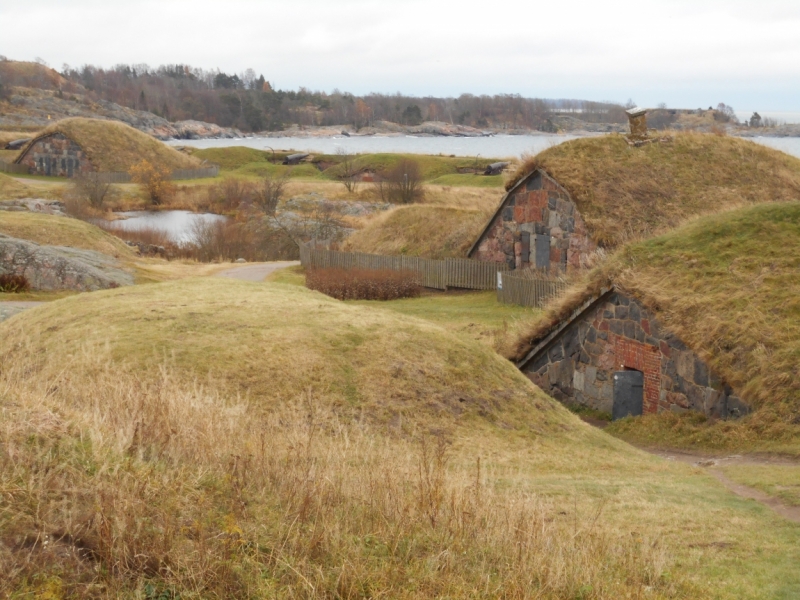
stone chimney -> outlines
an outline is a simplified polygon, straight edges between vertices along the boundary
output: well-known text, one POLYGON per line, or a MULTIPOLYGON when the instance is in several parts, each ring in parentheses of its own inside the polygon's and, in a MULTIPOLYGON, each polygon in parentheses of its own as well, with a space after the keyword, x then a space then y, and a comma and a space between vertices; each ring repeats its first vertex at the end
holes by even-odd
POLYGON ((630 133, 630 137, 634 139, 642 139, 647 138, 647 132, 646 109, 636 107, 625 111, 629 119, 630 133))

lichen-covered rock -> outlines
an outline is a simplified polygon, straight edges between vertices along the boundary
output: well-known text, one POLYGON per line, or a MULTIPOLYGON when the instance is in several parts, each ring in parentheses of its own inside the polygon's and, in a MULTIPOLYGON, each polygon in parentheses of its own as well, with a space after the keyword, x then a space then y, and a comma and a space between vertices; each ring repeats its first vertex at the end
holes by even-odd
POLYGON ((11 273, 25 276, 33 289, 48 291, 61 290, 92 291, 134 284, 132 275, 120 268, 119 264, 114 258, 95 251, 56 246, 45 246, 0 234, 0 273, 11 273))

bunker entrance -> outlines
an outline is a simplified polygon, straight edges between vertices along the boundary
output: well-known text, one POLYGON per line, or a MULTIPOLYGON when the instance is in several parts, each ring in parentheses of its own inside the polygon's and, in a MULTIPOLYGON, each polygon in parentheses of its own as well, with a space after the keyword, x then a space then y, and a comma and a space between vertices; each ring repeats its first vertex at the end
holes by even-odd
POLYGON ((636 370, 626 370, 614 372, 612 419, 615 420, 628 416, 640 416, 643 412, 643 393, 644 381, 643 372, 636 370))

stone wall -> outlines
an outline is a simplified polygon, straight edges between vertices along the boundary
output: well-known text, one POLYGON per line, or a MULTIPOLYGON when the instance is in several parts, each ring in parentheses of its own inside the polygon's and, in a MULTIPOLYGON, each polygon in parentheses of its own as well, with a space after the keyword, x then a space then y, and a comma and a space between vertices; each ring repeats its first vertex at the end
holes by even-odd
POLYGON ((579 268, 585 265, 589 254, 597 247, 590 239, 583 219, 566 190, 553 179, 541 171, 535 171, 514 188, 508 195, 471 257, 482 261, 505 262, 511 268, 536 268, 563 272, 569 268, 579 268))
POLYGON ((699 411, 710 417, 727 419, 745 414, 750 410, 727 385, 712 373, 704 362, 675 336, 660 327, 654 317, 635 300, 617 292, 611 292, 572 323, 524 366, 523 370, 533 382, 554 397, 565 402, 583 405, 611 414, 613 403, 613 373, 632 368, 644 374, 643 414, 669 410, 674 412, 699 411))
POLYGON ((69 177, 94 170, 82 149, 72 140, 61 134, 57 133, 40 139, 31 146, 19 162, 29 167, 32 174, 39 175, 69 177))

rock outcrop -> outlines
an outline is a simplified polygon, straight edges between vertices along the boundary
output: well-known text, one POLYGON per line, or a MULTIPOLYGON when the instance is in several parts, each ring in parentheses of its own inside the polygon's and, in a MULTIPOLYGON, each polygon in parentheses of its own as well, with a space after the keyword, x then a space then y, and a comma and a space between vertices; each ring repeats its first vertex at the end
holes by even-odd
POLYGON ((0 273, 11 273, 25 276, 33 289, 47 291, 64 290, 91 291, 130 285, 134 283, 133 276, 120 268, 119 264, 114 258, 95 251, 55 246, 45 246, 0 234, 0 273))
POLYGON ((227 138, 244 137, 239 130, 197 121, 185 121, 173 123, 150 112, 131 109, 106 100, 93 100, 82 94, 59 95, 56 91, 30 88, 18 88, 14 87, 9 100, 9 105, 0 116, 0 126, 13 129, 18 128, 45 127, 50 125, 55 121, 72 117, 83 117, 121 121, 160 140, 176 139, 227 138))

